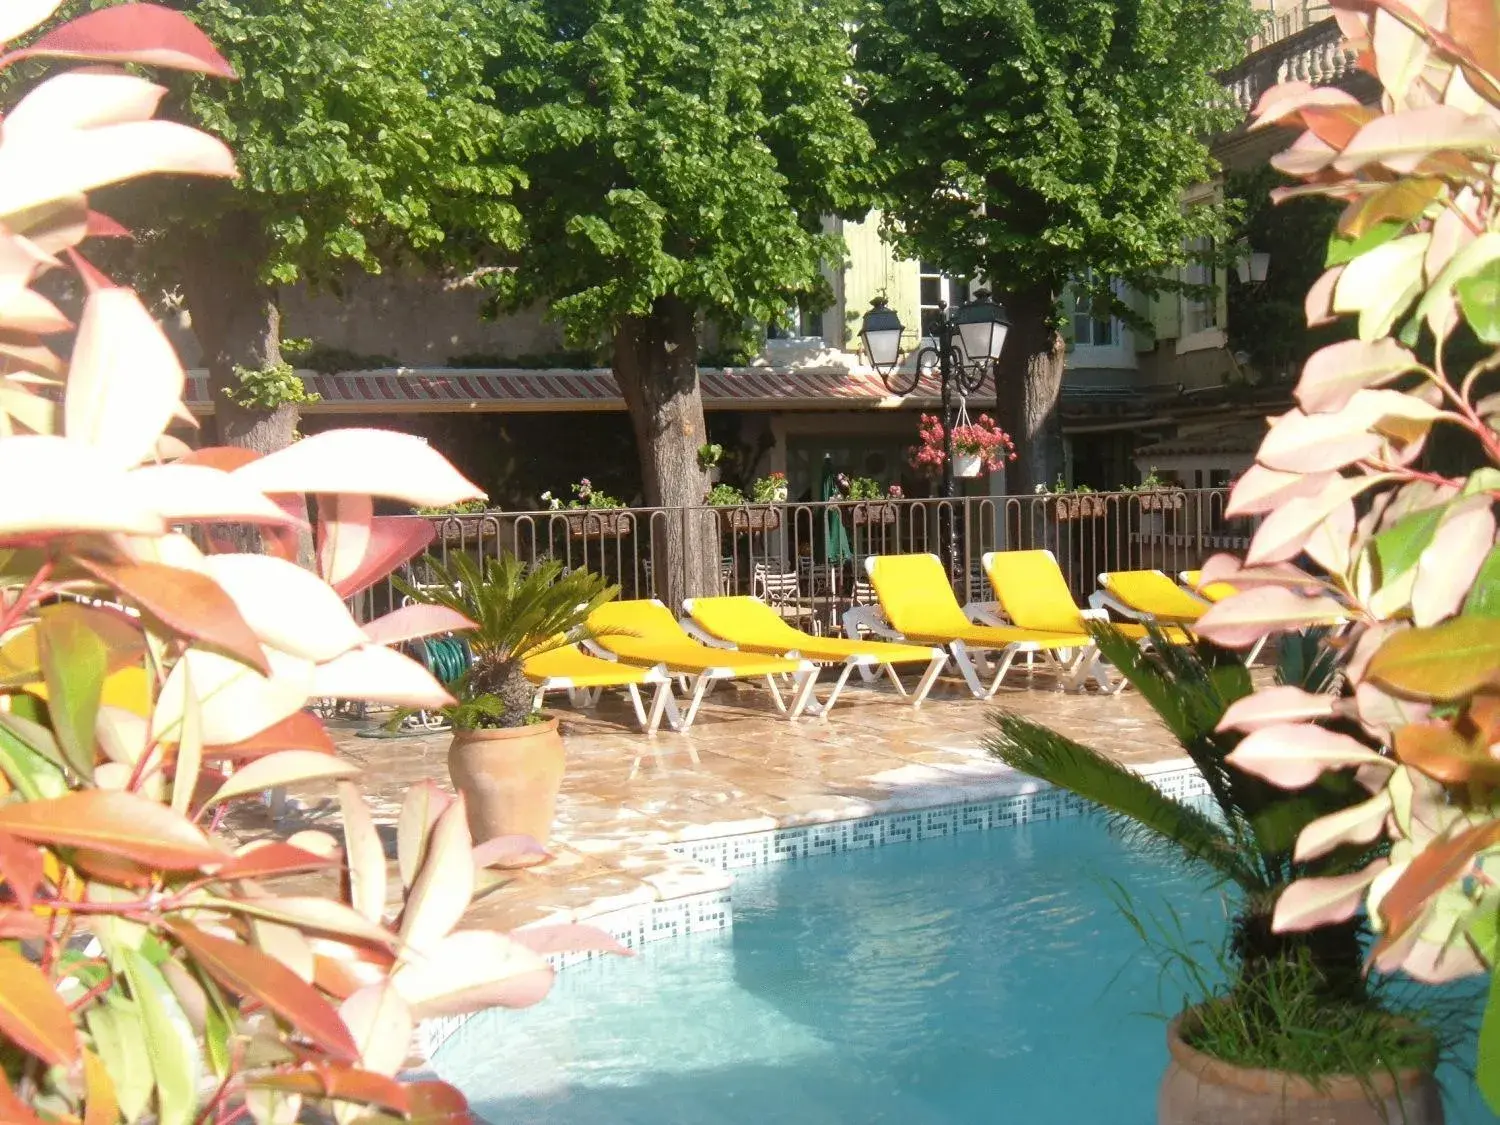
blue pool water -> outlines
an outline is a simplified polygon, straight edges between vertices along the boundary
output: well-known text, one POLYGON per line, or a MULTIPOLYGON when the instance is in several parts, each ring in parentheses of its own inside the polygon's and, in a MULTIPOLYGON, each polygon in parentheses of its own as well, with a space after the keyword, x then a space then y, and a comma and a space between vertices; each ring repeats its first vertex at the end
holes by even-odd
MULTIPOLYGON (((1220 894, 1110 835, 1096 820, 1046 822, 799 861, 736 873, 733 932, 650 943, 637 958, 593 962, 565 970, 545 1003, 524 1012, 486 1012, 465 1025, 438 1051, 434 1067, 466 1092, 478 1113, 494 1125, 862 1125, 866 1123, 1024 1125, 1150 1125, 1166 1053, 1157 1013, 1177 1010, 1181 1000, 1120 915, 1110 884, 1118 880, 1140 909, 1175 909, 1190 937, 1211 938, 1222 930, 1225 909, 1220 894)), ((1450 1125, 1491 1125, 1467 1078, 1446 1074, 1450 1125)))

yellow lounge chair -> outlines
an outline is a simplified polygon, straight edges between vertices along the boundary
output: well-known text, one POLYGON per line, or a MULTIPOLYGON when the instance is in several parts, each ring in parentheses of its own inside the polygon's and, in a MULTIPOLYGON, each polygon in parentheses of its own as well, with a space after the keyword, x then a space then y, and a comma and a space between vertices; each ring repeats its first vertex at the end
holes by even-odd
POLYGON ((1184 589, 1158 569, 1101 573, 1099 577, 1100 589, 1089 598, 1091 606, 1098 609, 1110 609, 1131 620, 1166 625, 1190 626, 1210 607, 1207 600, 1184 589))
MULTIPOLYGON (((1013 550, 983 554, 982 563, 1000 606, 1011 623, 1019 628, 1061 632, 1087 632, 1089 621, 1110 621, 1103 609, 1080 609, 1076 604, 1055 556, 1049 550, 1013 550)), ((1139 623, 1115 623, 1114 628, 1124 636, 1138 643, 1149 643, 1151 639, 1147 626, 1139 623)), ((1102 688, 1112 691, 1122 690, 1125 680, 1110 683, 1097 656, 1091 663, 1090 672, 1102 688)), ((1167 626, 1162 628, 1164 639, 1174 643, 1190 643, 1192 639, 1183 629, 1167 626)))
POLYGON ((1202 585, 1202 570, 1186 570, 1179 573, 1179 579, 1182 586, 1190 592, 1212 603, 1216 603, 1237 593, 1237 588, 1224 580, 1202 585))
POLYGON ((772 608, 756 598, 745 596, 721 596, 685 600, 684 608, 691 618, 690 631, 695 627, 709 639, 731 643, 740 651, 764 653, 810 660, 819 664, 843 666, 827 698, 818 703, 822 714, 828 714, 853 671, 858 669, 867 683, 883 669, 902 695, 907 694, 894 667, 898 664, 927 664, 913 695, 913 707, 920 707, 947 661, 949 655, 941 648, 877 641, 813 636, 793 628, 772 608))
POLYGON ((649 735, 655 735, 665 714, 674 728, 679 724, 671 690, 672 681, 663 664, 648 667, 611 660, 585 652, 578 644, 568 644, 525 660, 522 671, 536 687, 536 706, 540 707, 543 697, 550 692, 565 691, 576 706, 593 707, 603 689, 620 687, 626 690, 642 730, 649 735), (648 684, 656 686, 649 712, 643 702, 639 687, 648 684))
POLYGON ((888 629, 882 630, 913 643, 943 644, 949 651, 975 698, 991 698, 1019 655, 1040 653, 1068 675, 1063 686, 1073 690, 1079 689, 1092 664, 1094 642, 1085 632, 1025 629, 1016 627, 974 624, 965 614, 954 595, 941 561, 935 554, 868 556, 863 564, 874 586, 888 629), (987 690, 982 686, 971 649, 997 651, 1000 656, 994 679, 987 690), (1070 656, 1060 660, 1057 654, 1067 652, 1070 656))
POLYGON ((630 663, 649 666, 663 664, 670 673, 693 681, 692 693, 678 729, 685 730, 693 723, 704 695, 712 684, 727 679, 765 678, 775 707, 790 718, 799 717, 811 698, 818 670, 811 661, 732 651, 704 645, 687 634, 664 604, 654 598, 608 602, 589 615, 589 626, 599 634, 588 645, 630 663), (796 686, 790 705, 784 701, 774 679, 779 675, 793 675, 796 686))

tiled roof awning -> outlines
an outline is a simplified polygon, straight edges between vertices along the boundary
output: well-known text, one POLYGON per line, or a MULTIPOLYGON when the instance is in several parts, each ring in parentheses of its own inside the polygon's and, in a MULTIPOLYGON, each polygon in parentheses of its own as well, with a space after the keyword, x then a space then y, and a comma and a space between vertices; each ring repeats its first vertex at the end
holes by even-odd
POLYGON ((1200 456, 1218 454, 1253 454, 1257 452, 1267 429, 1265 419, 1255 419, 1182 433, 1175 437, 1136 450, 1136 459, 1200 456))
MULTIPOLYGON (((319 401, 303 410, 312 413, 468 411, 547 412, 572 410, 623 411, 624 403, 610 371, 550 371, 405 368, 328 374, 300 372, 309 391, 319 395, 319 401)), ((724 409, 800 410, 917 408, 935 405, 940 397, 936 376, 925 376, 914 394, 902 400, 888 393, 877 374, 867 369, 837 370, 787 370, 767 367, 702 371, 700 375, 706 407, 724 409)), ((198 370, 188 376, 187 403, 195 413, 206 414, 214 411, 206 374, 198 370)), ((994 386, 989 379, 974 397, 991 398, 994 386)))

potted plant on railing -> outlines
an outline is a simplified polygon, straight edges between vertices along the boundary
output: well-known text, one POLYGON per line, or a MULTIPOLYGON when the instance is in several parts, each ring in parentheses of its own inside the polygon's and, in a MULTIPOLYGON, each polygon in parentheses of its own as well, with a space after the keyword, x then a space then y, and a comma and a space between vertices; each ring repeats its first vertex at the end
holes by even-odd
POLYGON ((894 524, 899 516, 896 505, 887 501, 901 496, 899 485, 893 485, 890 494, 876 479, 865 477, 847 478, 841 475, 838 480, 845 499, 859 502, 851 508, 852 522, 857 525, 894 524))
POLYGON ((1050 489, 1043 485, 1037 485, 1035 492, 1049 498, 1048 505, 1057 520, 1062 522, 1102 517, 1106 515, 1108 506, 1104 498, 1096 494, 1090 486, 1081 484, 1069 487, 1060 474, 1050 489))
POLYGON ((754 481, 748 498, 738 489, 726 484, 716 484, 706 497, 706 503, 720 509, 719 517, 726 530, 738 533, 774 530, 781 525, 781 513, 778 506, 787 500, 787 483, 784 473, 773 472, 754 481))
MULTIPOLYGON (((1255 702, 1249 668, 1222 649, 1158 643, 1152 653, 1105 625, 1094 632, 1100 651, 1152 706, 1208 782, 1214 813, 1164 794, 1143 776, 1101 753, 1018 715, 1000 714, 985 747, 1009 766, 1079 795, 1109 817, 1136 841, 1158 845, 1189 869, 1234 889, 1228 933, 1215 965, 1201 965, 1170 934, 1154 938, 1133 909, 1141 935, 1187 972, 1188 1005, 1169 1027, 1170 1060, 1158 1102, 1158 1125, 1196 1125, 1208 1121, 1255 1125, 1321 1121, 1352 1125, 1441 1123, 1441 1104, 1433 1074, 1437 1052, 1436 1034, 1364 974, 1366 924, 1351 911, 1338 911, 1335 893, 1362 865, 1386 863, 1368 831, 1338 847, 1313 847, 1317 826, 1353 822, 1371 794, 1354 774, 1327 774, 1309 788, 1290 794, 1235 767, 1247 737, 1224 721, 1255 702), (1312 928, 1290 930, 1282 923, 1295 914, 1312 928)), ((1276 673, 1277 695, 1260 710, 1266 723, 1296 711, 1333 713, 1338 668, 1335 650, 1320 632, 1284 637, 1276 673)), ((1337 723, 1352 748, 1365 745, 1359 724, 1347 719, 1337 723)))
POLYGON ((1139 484, 1133 487, 1127 486, 1123 491, 1133 493, 1136 502, 1142 512, 1160 512, 1168 510, 1181 510, 1185 502, 1185 494, 1181 488, 1157 476, 1154 465, 1139 484))
POLYGON ((416 508, 417 514, 431 520, 438 536, 447 541, 471 541, 479 538, 485 514, 491 510, 486 499, 476 499, 444 506, 416 508))
POLYGON ((600 537, 623 537, 633 530, 633 518, 620 500, 593 487, 588 477, 570 485, 573 498, 565 502, 548 491, 541 494, 541 499, 548 511, 569 511, 566 518, 570 537, 575 538, 600 537), (585 510, 589 510, 589 514, 581 514, 585 510))
POLYGON ((456 701, 441 711, 454 730, 448 756, 449 774, 456 789, 465 796, 471 833, 476 840, 520 834, 545 843, 550 835, 565 763, 557 719, 534 709, 535 689, 524 674, 524 661, 591 635, 586 623, 590 612, 616 596, 619 588, 583 568, 564 573, 561 562, 548 560, 529 566, 507 553, 486 560, 483 568, 466 555, 454 555, 446 564, 430 556, 424 560, 428 580, 418 585, 394 578, 399 590, 416 602, 444 607, 475 623, 473 628, 461 631, 473 656, 471 666, 448 687, 456 701))
MULTIPOLYGON (((1003 468, 1006 462, 1017 460, 1012 438, 987 414, 981 414, 973 421, 968 420, 966 413, 962 412, 953 428, 953 471, 956 478, 976 478, 983 472, 994 472, 1003 468)), ((935 477, 940 475, 947 458, 944 426, 937 416, 922 414, 919 419, 919 443, 908 450, 908 459, 913 468, 925 475, 935 477)))

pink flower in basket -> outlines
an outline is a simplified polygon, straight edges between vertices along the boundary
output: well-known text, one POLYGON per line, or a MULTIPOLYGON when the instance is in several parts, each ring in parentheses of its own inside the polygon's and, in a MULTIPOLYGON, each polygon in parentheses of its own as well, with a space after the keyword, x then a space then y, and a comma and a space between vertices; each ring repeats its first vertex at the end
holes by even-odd
MULTIPOLYGON (((979 414, 975 420, 954 426, 953 441, 955 456, 978 457, 984 470, 992 472, 998 470, 1008 461, 1015 461, 1017 457, 1012 439, 988 414, 979 414)), ((935 416, 922 414, 919 421, 919 443, 908 450, 909 462, 917 471, 933 476, 940 474, 946 459, 944 444, 944 428, 940 419, 935 416)))

